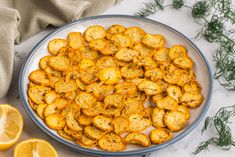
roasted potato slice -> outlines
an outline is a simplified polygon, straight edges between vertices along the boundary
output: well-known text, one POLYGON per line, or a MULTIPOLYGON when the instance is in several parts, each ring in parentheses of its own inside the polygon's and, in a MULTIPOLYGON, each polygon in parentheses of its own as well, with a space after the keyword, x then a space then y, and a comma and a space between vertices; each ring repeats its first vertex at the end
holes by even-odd
POLYGON ((135 84, 137 86, 144 80, 146 79, 144 78, 143 78, 135 77, 137 78, 127 79, 124 81, 129 82, 135 84))
POLYGON ((168 96, 169 96, 174 99, 178 102, 180 101, 180 97, 183 95, 182 91, 180 87, 175 85, 171 85, 167 88, 166 92, 167 91, 168 96))
POLYGON ((188 57, 178 57, 180 58, 175 58, 174 60, 174 64, 179 67, 185 69, 192 69, 193 67, 193 61, 188 57))
POLYGON ((52 70, 48 75, 48 79, 50 80, 50 84, 53 89, 55 84, 55 83, 61 80, 63 80, 62 73, 60 71, 56 71, 52 70))
POLYGON ((78 144, 83 144, 81 145, 89 148, 95 146, 97 144, 97 140, 95 140, 91 139, 84 135, 83 135, 80 141, 81 143, 78 144))
POLYGON ((94 50, 89 48, 90 47, 84 47, 86 46, 82 47, 81 47, 78 52, 79 52, 79 58, 85 59, 89 59, 96 60, 97 59, 99 55, 98 55, 97 51, 94 50))
POLYGON ((66 119, 66 123, 67 125, 70 129, 78 132, 83 130, 83 127, 76 121, 75 116, 75 112, 71 111, 67 114, 66 119))
POLYGON ((181 112, 184 113, 187 120, 190 118, 190 113, 189 109, 185 106, 181 105, 179 105, 176 110, 181 112))
POLYGON ((108 43, 101 51, 100 49, 100 53, 102 53, 104 55, 112 55, 118 52, 120 48, 119 46, 112 43, 108 43))
POLYGON ((161 48, 153 51, 153 58, 157 61, 163 62, 168 61, 170 60, 169 53, 169 49, 164 47, 161 48))
POLYGON ((154 60, 153 60, 151 56, 140 56, 138 57, 134 57, 133 62, 133 63, 138 65, 139 66, 143 66, 145 70, 150 69, 157 68, 158 66, 157 62, 154 60))
POLYGON ((116 151, 121 151, 125 150, 126 146, 125 145, 123 142, 122 138, 118 135, 112 132, 107 134, 98 141, 98 147, 103 150, 107 151, 118 152, 116 151))
POLYGON ((51 114, 45 117, 45 121, 48 127, 55 130, 59 130, 63 129, 66 124, 66 123, 65 119, 58 114, 51 114))
POLYGON ((164 81, 165 81, 170 84, 177 84, 179 82, 180 78, 182 75, 182 71, 178 69, 175 69, 175 71, 166 71, 164 74, 164 79, 163 77, 164 81))
POLYGON ((145 109, 143 103, 137 100, 132 98, 132 99, 130 98, 123 102, 124 105, 122 106, 124 106, 122 110, 121 115, 124 116, 128 117, 133 114, 145 115, 145 109))
POLYGON ((70 60, 69 56, 65 55, 60 55, 62 56, 53 56, 50 58, 48 64, 49 62, 49 66, 55 70, 61 71, 65 71, 69 69, 71 62, 71 58, 70 60))
POLYGON ((165 127, 164 120, 165 111, 164 109, 160 109, 156 107, 153 109, 153 112, 151 116, 152 121, 152 125, 156 128, 161 128, 165 127))
POLYGON ((187 119, 186 115, 182 112, 175 110, 174 111, 170 111, 166 113, 164 117, 164 121, 165 125, 169 128, 170 131, 176 132, 182 130, 186 123, 187 123, 187 119))
POLYGON ((180 45, 174 45, 174 46, 170 48, 169 55, 169 57, 173 60, 180 57, 186 57, 187 55, 187 50, 184 46, 180 45))
POLYGON ((181 104, 185 106, 188 106, 192 108, 196 108, 196 107, 200 106, 204 99, 203 97, 200 93, 196 92, 187 92, 183 94, 180 100, 181 104))
POLYGON ((55 83, 55 91, 58 93, 62 93, 71 92, 77 90, 78 87, 77 86, 76 82, 71 80, 72 81, 66 81, 68 82, 63 81, 59 81, 55 83))
POLYGON ((79 32, 70 32, 67 37, 68 43, 69 46, 73 49, 78 49, 84 46, 85 45, 85 41, 81 33, 79 32))
POLYGON ((163 93, 156 95, 152 96, 152 102, 155 104, 157 104, 158 101, 162 99, 166 96, 165 93, 163 93))
POLYGON ((40 59, 39 63, 39 67, 43 70, 44 70, 49 66, 48 63, 51 56, 44 56, 44 57, 40 59))
POLYGON ((151 120, 148 118, 146 118, 139 114, 133 114, 129 116, 130 123, 129 132, 140 132, 146 129, 151 126, 151 120))
POLYGON ((94 83, 89 85, 86 87, 86 92, 90 93, 94 93, 93 94, 97 99, 102 100, 108 95, 111 94, 114 89, 115 88, 111 85, 105 85, 98 83, 94 83))
POLYGON ((123 105, 123 103, 125 96, 121 94, 115 94, 117 93, 113 94, 112 94, 105 97, 104 102, 104 103, 106 107, 108 106, 112 106, 117 108, 121 108, 123 105))
POLYGON ((124 47, 122 47, 115 55, 115 57, 119 60, 127 62, 131 62, 134 58, 140 55, 140 52, 136 50, 130 48, 124 47))
POLYGON ((168 96, 164 98, 157 101, 157 104, 156 104, 158 108, 162 109, 171 110, 175 110, 178 106, 178 105, 177 101, 170 96, 168 96))
POLYGON ((34 86, 30 88, 29 87, 28 92, 29 97, 34 103, 39 104, 44 103, 44 96, 49 90, 49 88, 42 86, 34 86))
POLYGON ((37 106, 36 111, 38 116, 42 119, 44 119, 44 114, 43 114, 45 109, 47 106, 47 104, 40 104, 38 105, 37 106))
POLYGON ((102 38, 100 38, 92 41, 88 44, 90 48, 94 49, 94 50, 102 52, 101 51, 110 43, 108 41, 102 38))
POLYGON ((93 60, 89 59, 82 59, 79 63, 78 67, 79 65, 79 70, 84 71, 85 71, 90 68, 95 66, 95 62, 93 60))
POLYGON ((108 67, 106 68, 105 68, 99 72, 99 77, 100 81, 105 83, 106 84, 115 84, 119 82, 122 77, 121 71, 117 68, 113 67, 108 67))
POLYGON ((147 95, 153 95, 160 94, 162 91, 161 86, 157 83, 156 83, 152 81, 144 80, 138 85, 138 89, 145 92, 147 95))
POLYGON ((52 91, 48 91, 44 96, 44 99, 47 104, 51 104, 54 100, 57 100, 55 99, 59 97, 59 93, 58 95, 55 91, 51 90, 52 91))
POLYGON ((154 107, 151 105, 149 105, 149 106, 145 108, 145 113, 144 117, 150 117, 151 119, 152 116, 154 107))
POLYGON ((116 116, 112 122, 112 126, 114 130, 115 133, 120 135, 128 131, 130 125, 130 121, 127 117, 121 116, 117 116, 117 118, 116 116))
POLYGON ((144 73, 142 68, 137 66, 134 64, 129 64, 124 66, 121 68, 121 70, 122 76, 127 79, 136 78, 141 77, 139 76, 143 76, 144 73))
POLYGON ((183 86, 190 82, 195 80, 196 77, 194 72, 191 70, 181 70, 181 74, 176 84, 180 86, 183 86))
POLYGON ((108 56, 104 56, 100 58, 99 58, 96 63, 96 67, 100 70, 101 70, 107 67, 117 67, 117 63, 113 57, 108 56))
POLYGON ((122 108, 109 107, 111 108, 106 108, 103 113, 103 115, 110 117, 114 117, 113 116, 115 117, 120 116, 121 112, 120 114, 122 108))
POLYGON ((95 105, 96 101, 96 98, 91 94, 84 92, 82 92, 78 94, 75 100, 78 105, 83 109, 88 109, 92 107, 94 103, 95 105))
POLYGON ((146 70, 144 75, 146 76, 144 77, 148 77, 152 80, 150 81, 157 81, 158 79, 162 79, 164 76, 164 71, 162 69, 158 68, 153 68, 155 69, 150 69, 146 70))
POLYGON ((146 34, 144 37, 142 42, 146 45, 152 48, 157 49, 161 48, 165 45, 166 41, 165 37, 163 35, 159 34, 146 34))
POLYGON ((57 133, 62 137, 70 141, 73 141, 75 139, 70 135, 65 132, 66 131, 61 130, 57 130, 57 133))
POLYGON ((83 71, 79 74, 81 74, 80 80, 84 83, 86 84, 90 84, 96 82, 98 79, 97 75, 98 69, 96 67, 92 67, 87 69, 85 70, 87 71, 83 71))
POLYGON ((131 27, 129 28, 123 33, 129 36, 132 40, 134 44, 142 42, 143 39, 145 35, 145 31, 142 29, 138 27, 131 27))
POLYGON ((43 114, 46 118, 48 115, 54 114, 59 112, 60 111, 56 108, 59 107, 55 104, 50 104, 46 106, 43 112, 43 114))
POLYGON ((51 54, 56 55, 62 47, 66 47, 67 45, 67 40, 63 39, 55 39, 51 40, 48 44, 48 50, 51 54))
POLYGON ((115 85, 115 87, 116 93, 123 94, 131 95, 136 93, 137 92, 137 88, 135 84, 127 82, 122 82, 115 85))
POLYGON ((106 37, 107 39, 111 39, 111 38, 114 34, 121 33, 125 32, 126 28, 125 27, 121 25, 115 24, 116 25, 112 25, 111 28, 110 26, 106 33, 106 37))
POLYGON ((29 80, 36 84, 42 85, 45 86, 49 86, 50 84, 50 82, 48 78, 47 79, 47 75, 45 71, 41 70, 34 70, 36 71, 32 71, 29 76, 29 80))
POLYGON ((83 109, 83 113, 88 116, 96 116, 104 112, 105 111, 105 107, 103 103, 101 102, 96 102, 91 108, 83 109))
POLYGON ((200 84, 196 81, 191 81, 193 82, 190 82, 183 86, 184 93, 185 92, 196 92, 200 93, 201 92, 201 88, 200 84))
POLYGON ((165 142, 171 139, 173 135, 172 132, 171 132, 168 130, 164 128, 158 128, 156 129, 151 131, 150 135, 151 141, 152 143, 156 144, 160 144, 165 142))
POLYGON ((96 127, 92 126, 86 126, 84 129, 84 135, 91 139, 96 140, 98 140, 102 138, 105 134, 105 132, 96 127))
POLYGON ((105 116, 101 115, 96 115, 98 116, 94 117, 93 122, 94 126, 95 126, 100 129, 104 131, 112 131, 113 129, 111 125, 111 123, 113 119, 110 117, 105 116))
POLYGON ((106 31, 104 27, 97 25, 92 26, 88 27, 84 33, 84 37, 87 42, 91 42, 92 41, 100 38, 104 38, 106 34, 106 31))
POLYGON ((80 125, 88 126, 92 123, 93 119, 93 117, 88 116, 84 114, 83 114, 79 116, 78 117, 77 121, 78 121, 80 125))
POLYGON ((114 34, 111 38, 110 40, 115 44, 121 47, 121 48, 126 47, 131 47, 133 46, 133 42, 131 38, 130 37, 130 36, 120 33, 116 33, 118 34, 114 34))
POLYGON ((153 52, 153 49, 149 47, 148 47, 142 43, 138 43, 134 45, 133 48, 134 49, 140 52, 140 56, 151 56, 153 52))
POLYGON ((132 144, 136 144, 146 147, 150 146, 151 144, 149 137, 145 134, 143 133, 129 133, 129 134, 125 136, 124 141, 125 143, 132 144))
POLYGON ((147 96, 144 92, 140 91, 137 92, 133 94, 127 95, 127 97, 125 98, 130 99, 134 99, 143 103, 143 104, 147 102, 149 98, 149 96, 147 96))

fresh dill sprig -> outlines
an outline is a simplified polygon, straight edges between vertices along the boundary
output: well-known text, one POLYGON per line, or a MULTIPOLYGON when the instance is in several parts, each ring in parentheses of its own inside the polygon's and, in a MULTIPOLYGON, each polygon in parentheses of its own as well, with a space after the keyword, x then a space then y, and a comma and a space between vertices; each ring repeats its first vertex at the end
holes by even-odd
POLYGON ((200 18, 204 18, 208 13, 210 8, 209 3, 208 5, 207 1, 199 1, 193 5, 191 15, 192 13, 192 17, 196 19, 200 18))
POLYGON ((154 1, 149 1, 151 2, 144 3, 144 8, 140 9, 136 14, 136 16, 146 17, 147 16, 155 13, 159 10, 163 10, 164 9, 163 6, 163 2, 165 1, 161 0, 152 0, 154 1))
POLYGON ((209 127, 213 127, 216 129, 218 137, 213 137, 201 143, 196 149, 193 153, 196 154, 200 153, 202 150, 206 150, 211 145, 221 148, 224 150, 228 150, 233 146, 235 146, 235 142, 233 138, 232 139, 232 135, 230 127, 228 126, 229 120, 231 117, 235 116, 235 105, 232 106, 225 107, 221 107, 215 115, 216 116, 211 117, 207 117, 205 121, 204 126, 202 129, 202 133, 208 129, 209 127))
POLYGON ((178 9, 182 8, 183 4, 184 6, 184 1, 182 0, 172 0, 172 4, 171 4, 173 8, 178 9))

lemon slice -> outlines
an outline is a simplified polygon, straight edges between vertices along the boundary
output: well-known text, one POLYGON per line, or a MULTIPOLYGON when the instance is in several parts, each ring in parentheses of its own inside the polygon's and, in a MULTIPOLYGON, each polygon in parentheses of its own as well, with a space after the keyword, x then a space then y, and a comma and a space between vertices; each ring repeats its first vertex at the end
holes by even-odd
POLYGON ((19 143, 15 148, 14 153, 14 157, 58 157, 58 155, 56 151, 52 145, 46 141, 41 139, 37 139, 33 138, 33 139, 26 140, 19 143))
POLYGON ((22 116, 19 111, 15 108, 9 105, 5 104, 0 104, 0 150, 5 150, 9 148, 17 142, 22 132, 23 126, 23 120, 22 116))

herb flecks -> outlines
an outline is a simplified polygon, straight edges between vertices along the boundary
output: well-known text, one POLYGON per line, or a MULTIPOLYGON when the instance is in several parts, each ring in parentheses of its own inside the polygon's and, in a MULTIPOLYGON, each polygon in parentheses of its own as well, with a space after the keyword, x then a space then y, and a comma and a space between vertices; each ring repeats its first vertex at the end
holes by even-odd
POLYGON ((215 115, 216 116, 211 117, 207 117, 205 121, 204 126, 202 129, 202 133, 208 129, 209 127, 213 127, 216 129, 218 137, 213 137, 201 143, 194 152, 194 154, 198 154, 199 153, 203 150, 207 150, 210 145, 213 145, 220 148, 224 150, 228 150, 233 146, 235 146, 235 141, 233 140, 231 130, 229 126, 228 127, 229 119, 234 116, 235 116, 235 105, 232 106, 225 107, 221 107, 215 115))
POLYGON ((163 6, 163 2, 165 1, 161 0, 153 0, 153 1, 145 3, 144 4, 144 8, 140 9, 136 14, 136 16, 146 17, 147 16, 155 13, 159 10, 163 10, 164 9, 163 6))

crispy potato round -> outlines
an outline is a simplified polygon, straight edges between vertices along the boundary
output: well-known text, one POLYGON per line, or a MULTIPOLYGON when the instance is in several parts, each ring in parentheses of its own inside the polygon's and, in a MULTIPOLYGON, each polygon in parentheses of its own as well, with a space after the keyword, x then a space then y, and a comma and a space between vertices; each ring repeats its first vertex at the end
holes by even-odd
POLYGON ((169 131, 169 130, 162 128, 158 128, 156 129, 151 131, 150 138, 151 138, 151 142, 155 144, 160 144, 165 142, 171 139, 173 135, 172 132, 169 131))
POLYGON ((180 86, 183 86, 190 82, 195 80, 196 78, 195 73, 191 70, 181 70, 180 74, 181 72, 181 74, 179 78, 178 79, 177 83, 176 84, 180 86))
POLYGON ((150 117, 151 119, 151 115, 152 117, 154 107, 151 105, 149 105, 149 106, 145 108, 145 113, 144 117, 150 117))
POLYGON ((95 67, 91 67, 89 68, 85 71, 81 71, 80 75, 81 74, 80 80, 84 83, 87 84, 91 84, 97 81, 98 79, 97 75, 98 69, 95 67))
POLYGON ((96 102, 91 108, 83 109, 83 113, 88 116, 96 116, 104 112, 105 111, 105 107, 103 103, 101 102, 96 102))
POLYGON ((79 56, 78 54, 79 58, 85 59, 89 59, 94 60, 98 58, 98 53, 94 50, 84 46, 85 47, 82 47, 78 50, 79 54, 79 56))
POLYGON ((57 133, 62 137, 70 141, 73 141, 74 139, 71 135, 67 134, 64 130, 57 130, 57 133))
POLYGON ((159 94, 152 96, 152 102, 155 104, 157 104, 157 102, 165 97, 165 93, 160 93, 162 94, 159 94))
POLYGON ((169 55, 169 57, 173 60, 180 57, 186 57, 187 55, 187 50, 184 46, 180 45, 174 45, 174 46, 170 48, 169 55))
POLYGON ((126 28, 123 26, 116 24, 114 25, 113 25, 110 27, 109 28, 106 33, 106 37, 107 39, 111 39, 111 38, 114 34, 121 33, 125 32, 126 28))
POLYGON ((31 72, 29 76, 29 80, 36 84, 42 85, 45 86, 49 86, 50 84, 50 82, 45 71, 41 70, 36 70, 32 72, 31 72))
POLYGON ((95 146, 97 144, 97 140, 95 140, 91 139, 84 135, 82 135, 80 142, 82 143, 79 143, 80 145, 83 144, 81 145, 89 148, 95 146))
POLYGON ((113 130, 112 125, 111 127, 111 123, 113 119, 110 117, 105 116, 101 115, 96 115, 98 116, 94 117, 93 122, 94 125, 98 128, 104 131, 108 131, 108 132, 113 130))
POLYGON ((78 87, 77 86, 76 82, 71 80, 72 81, 66 81, 68 82, 63 81, 59 81, 55 83, 55 90, 57 93, 61 93, 70 92, 77 90, 78 87))
POLYGON ((178 106, 178 105, 177 101, 170 96, 168 96, 164 98, 157 101, 157 104, 156 104, 158 108, 162 109, 171 110, 175 110, 178 106))
POLYGON ((68 57, 70 56, 64 55, 60 56, 54 56, 50 58, 48 64, 49 62, 49 66, 55 70, 61 71, 65 71, 69 69, 71 63, 71 59, 68 57))
POLYGON ((84 37, 87 42, 91 42, 92 41, 100 38, 104 38, 106 34, 106 32, 104 28, 104 27, 97 25, 92 26, 88 27, 84 33, 84 37))
POLYGON ((83 130, 83 127, 76 121, 75 117, 75 113, 72 111, 71 111, 67 114, 66 119, 66 123, 67 125, 71 130, 78 131, 78 132, 83 130))
POLYGON ((169 61, 170 60, 169 55, 169 49, 164 47, 161 48, 153 51, 153 58, 157 61, 162 61, 160 62, 169 61))
POLYGON ((117 67, 117 63, 113 57, 107 56, 102 56, 104 57, 99 58, 96 63, 96 67, 101 70, 107 67, 117 67))
POLYGON ((150 146, 151 144, 149 137, 145 134, 143 133, 129 133, 129 134, 125 136, 124 141, 125 143, 132 144, 136 144, 146 147, 150 146))
POLYGON ((111 107, 109 106, 113 107, 111 106, 118 108, 122 107, 123 106, 123 102, 125 97, 125 95, 115 93, 110 95, 109 95, 105 97, 104 102, 105 106, 108 106, 111 107))
POLYGON ((85 135, 91 139, 96 140, 98 140, 102 138, 105 134, 105 132, 96 127, 92 126, 86 126, 84 129, 84 135, 85 135))
POLYGON ((134 57, 133 62, 134 63, 138 65, 139 66, 143 66, 145 70, 150 69, 157 68, 158 66, 156 61, 151 58, 153 57, 147 56, 140 56, 138 57, 134 57))
POLYGON ((101 51, 108 45, 108 41, 102 38, 100 38, 95 40, 94 40, 89 43, 89 47, 97 51, 101 51))
POLYGON ((64 120, 59 114, 51 114, 45 117, 45 121, 48 127, 52 129, 57 130, 63 129, 66 124, 65 118, 64 120))
POLYGON ((111 117, 115 117, 120 116, 120 113, 122 108, 110 107, 108 108, 106 108, 102 114, 105 116, 111 117))
POLYGON ((125 79, 126 82, 129 82, 135 84, 137 87, 144 79, 145 81, 145 78, 141 78, 137 77, 135 78, 129 79, 125 79))
POLYGON ((99 76, 100 81, 105 83, 106 84, 115 84, 119 82, 122 77, 121 71, 117 68, 111 67, 107 67, 100 71, 99 76))
POLYGON ((174 110, 175 111, 170 111, 165 114, 164 118, 164 122, 165 124, 169 129, 170 130, 174 132, 176 132, 182 130, 186 123, 187 123, 187 119, 186 115, 182 112, 174 110))
POLYGON ((158 84, 152 81, 144 80, 138 85, 138 89, 145 92, 147 95, 153 95, 160 94, 162 91, 161 86, 158 84))
POLYGON ((151 126, 151 120, 148 118, 146 118, 139 114, 133 114, 129 116, 130 123, 129 132, 140 132, 146 129, 151 126))
POLYGON ((67 45, 67 40, 63 39, 55 39, 51 40, 48 44, 48 50, 51 54, 56 55, 62 47, 66 47, 67 45))
POLYGON ((196 92, 200 93, 201 89, 201 88, 200 84, 196 81, 191 81, 193 82, 190 82, 183 86, 184 93, 185 92, 196 92))
POLYGON ((152 125, 157 128, 161 128, 165 127, 164 120, 165 111, 166 110, 162 109, 155 107, 153 110, 152 116, 151 117, 152 121, 152 125))
POLYGON ((144 37, 142 42, 146 45, 152 48, 158 49, 163 47, 165 45, 166 41, 164 36, 160 34, 146 34, 144 37))
POLYGON ((105 97, 113 92, 114 88, 112 85, 102 85, 95 83, 93 84, 91 84, 86 87, 86 91, 89 92, 93 93, 94 96, 99 100, 103 100, 105 97))
POLYGON ((116 53, 120 50, 120 47, 119 46, 112 43, 110 43, 106 44, 106 45, 101 51, 100 49, 100 53, 102 53, 104 55, 112 55, 116 53))
POLYGON ((78 65, 80 70, 84 71, 94 66, 95 66, 95 62, 93 60, 89 59, 82 59, 79 64, 80 65, 78 65))
POLYGON ((145 115, 145 109, 143 103, 135 99, 131 98, 123 102, 124 105, 122 106, 124 106, 122 110, 121 115, 124 116, 128 117, 133 114, 145 115))
POLYGON ((78 94, 75 100, 78 105, 83 109, 88 109, 93 106, 93 104, 97 103, 96 102, 96 98, 91 94, 84 92, 82 92, 78 94))
POLYGON ((74 49, 78 49, 84 46, 85 45, 85 41, 81 33, 79 32, 70 32, 67 37, 68 43, 69 46, 74 49))
POLYGON ((93 117, 88 116, 84 114, 83 114, 79 116, 77 120, 78 121, 80 125, 88 126, 92 123, 93 119, 93 117))
POLYGON ((193 61, 188 57, 178 57, 180 58, 175 58, 174 60, 174 64, 179 67, 181 68, 188 69, 192 69, 193 67, 193 61))
POLYGON ((130 48, 124 47, 120 49, 115 55, 115 57, 119 60, 123 61, 128 62, 132 61, 135 57, 139 56, 140 52, 136 50, 130 48))
POLYGON ((182 91, 180 87, 175 85, 171 85, 167 88, 166 92, 167 91, 168 96, 169 96, 174 99, 178 102, 180 101, 180 97, 183 95, 182 91))
POLYGON ((130 64, 126 65, 121 68, 121 72, 123 77, 128 79, 135 78, 142 76, 143 76, 143 72, 144 73, 142 68, 137 66, 134 64, 130 64))
POLYGON ((49 66, 48 63, 51 56, 44 56, 44 57, 40 59, 39 66, 42 70, 44 70, 49 66))
POLYGON ((49 88, 42 86, 35 86, 28 89, 28 95, 29 97, 34 103, 39 104, 44 103, 44 97, 43 97, 45 93, 47 93, 49 90, 49 88))
POLYGON ((116 93, 123 94, 131 95, 136 93, 137 91, 137 86, 135 84, 127 82, 122 82, 115 85, 115 87, 116 93))
POLYGON ((128 131, 130 124, 130 120, 126 117, 122 116, 118 116, 116 117, 115 117, 111 124, 113 128, 115 133, 120 135, 128 131))
POLYGON ((130 36, 120 33, 116 33, 118 34, 114 34, 111 38, 111 41, 115 44, 121 47, 121 48, 126 47, 131 47, 133 46, 133 42, 131 38, 130 37, 130 36))
POLYGON ((37 106, 36 111, 38 116, 42 119, 44 119, 44 114, 43 114, 45 109, 47 106, 47 104, 40 104, 38 105, 37 106))
POLYGON ((52 103, 55 99, 59 97, 59 96, 55 91, 51 90, 52 91, 48 91, 44 96, 44 99, 47 104, 48 104, 52 103))
POLYGON ((157 81, 158 79, 162 79, 164 76, 164 71, 162 69, 158 68, 153 68, 155 69, 150 69, 146 70, 144 75, 146 76, 144 77, 150 77, 151 81, 157 81))
POLYGON ((118 151, 122 151, 126 149, 126 147, 124 143, 123 142, 122 138, 118 135, 112 132, 107 134, 98 141, 98 147, 103 150, 108 151, 116 152, 118 151))
POLYGON ((179 105, 176 110, 181 112, 184 113, 187 120, 190 118, 190 113, 189 109, 185 106, 181 105, 179 105))
POLYGON ((200 93, 196 92, 187 92, 183 94, 180 100, 181 104, 185 106, 188 106, 192 108, 196 108, 196 107, 200 106, 204 99, 203 97, 200 93))
POLYGON ((131 27, 129 28, 123 33, 129 36, 132 40, 134 44, 142 42, 143 39, 145 35, 145 31, 142 29, 138 27, 131 27))
POLYGON ((134 49, 140 52, 140 56, 151 56, 153 51, 153 49, 144 45, 143 43, 138 43, 134 45, 133 48, 134 49))

